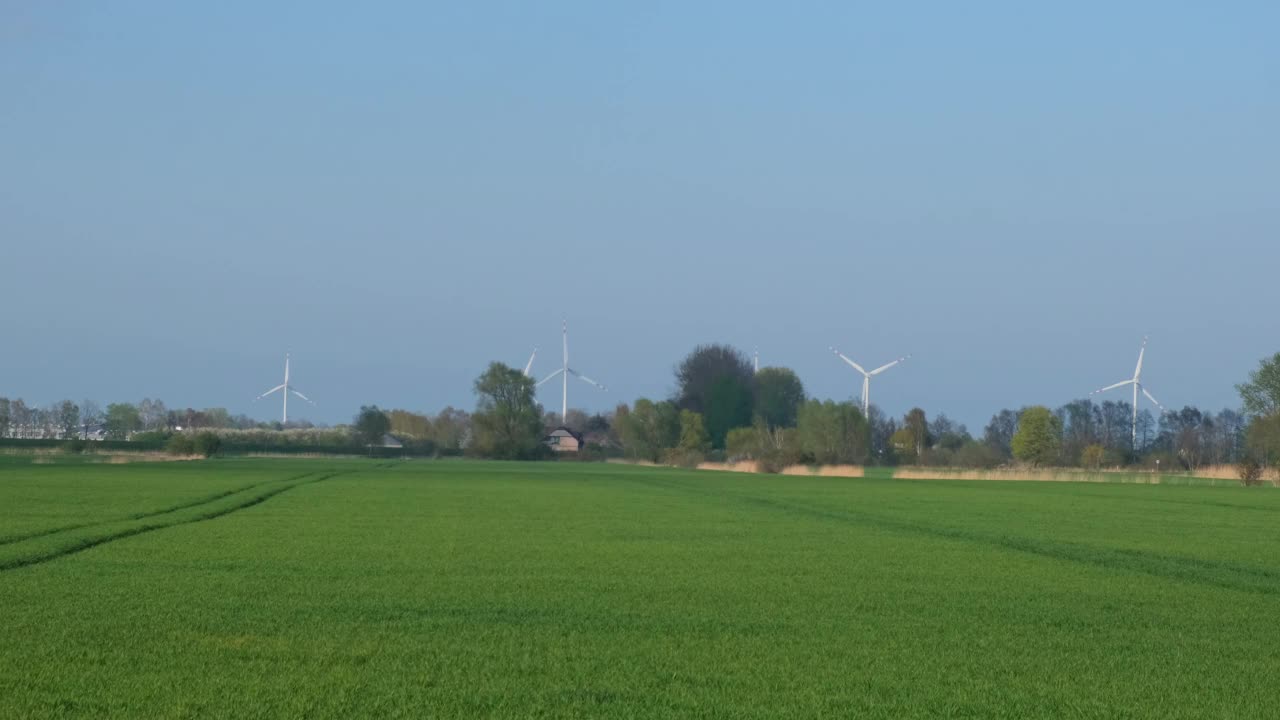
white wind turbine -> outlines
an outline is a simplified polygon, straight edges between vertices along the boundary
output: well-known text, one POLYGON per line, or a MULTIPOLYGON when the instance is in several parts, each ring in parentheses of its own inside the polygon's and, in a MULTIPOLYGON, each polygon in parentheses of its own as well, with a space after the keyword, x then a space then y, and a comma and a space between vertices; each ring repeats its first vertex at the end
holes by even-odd
POLYGON ((557 376, 562 376, 562 404, 561 423, 565 422, 567 411, 567 397, 568 377, 572 375, 602 390, 608 390, 605 386, 581 374, 569 367, 568 362, 567 331, 567 322, 562 326, 563 340, 563 363, 562 367, 537 383, 535 387, 539 387, 557 376))
POLYGON ((1133 447, 1137 448, 1137 428, 1139 391, 1163 412, 1165 408, 1156 400, 1141 382, 1141 376, 1146 346, 1148 338, 1144 337, 1133 378, 1093 391, 1090 395, 1094 395, 1128 385, 1133 385, 1133 394, 1131 442, 1133 447))
POLYGON ((829 348, 841 359, 863 375, 862 396, 862 406, 864 417, 869 417, 869 389, 871 377, 879 374, 911 357, 911 355, 906 355, 873 370, 868 371, 833 347, 829 348))
POLYGON ((286 355, 284 382, 255 398, 255 402, 264 398, 278 391, 282 392, 283 401, 282 420, 282 424, 287 424, 288 414, 288 395, 291 393, 308 402, 315 406, 315 403, 293 387, 290 383, 289 378, 289 354, 286 355))

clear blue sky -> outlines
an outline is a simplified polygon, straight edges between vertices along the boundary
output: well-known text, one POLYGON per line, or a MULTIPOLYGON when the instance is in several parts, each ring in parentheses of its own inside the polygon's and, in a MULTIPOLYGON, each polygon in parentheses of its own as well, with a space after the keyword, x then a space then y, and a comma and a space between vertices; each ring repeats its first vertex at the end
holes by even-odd
POLYGON ((469 383, 491 359, 522 366, 534 344, 543 347, 536 374, 553 370, 562 317, 569 320, 573 364, 611 388, 571 387, 571 405, 595 409, 671 391, 671 366, 697 342, 725 341, 797 370, 814 396, 846 398, 857 392, 858 377, 826 351, 831 343, 869 365, 911 352, 913 359, 873 383, 873 400, 896 415, 916 404, 980 427, 999 407, 1063 403, 1130 374, 1142 335, 1151 334, 1147 382, 1166 405, 1236 406, 1233 384, 1280 346, 1276 283, 1280 260, 1280 5, 1273 2, 879 3, 331 3, 0 2, 0 284, 4 299, 0 394, 42 404, 65 397, 110 401, 160 397, 172 406, 221 406, 271 419, 279 407, 249 402, 277 382, 284 351, 294 352, 296 384, 320 403, 307 417, 346 422, 363 402, 425 410, 474 405, 469 383))

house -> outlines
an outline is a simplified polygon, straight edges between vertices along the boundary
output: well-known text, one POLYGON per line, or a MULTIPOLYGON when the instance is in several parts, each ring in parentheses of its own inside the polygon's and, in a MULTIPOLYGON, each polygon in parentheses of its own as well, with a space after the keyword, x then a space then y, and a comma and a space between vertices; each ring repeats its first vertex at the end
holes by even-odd
POLYGON ((556 452, 578 452, 584 444, 583 436, 566 427, 562 426, 555 429, 543 439, 543 443, 556 452))

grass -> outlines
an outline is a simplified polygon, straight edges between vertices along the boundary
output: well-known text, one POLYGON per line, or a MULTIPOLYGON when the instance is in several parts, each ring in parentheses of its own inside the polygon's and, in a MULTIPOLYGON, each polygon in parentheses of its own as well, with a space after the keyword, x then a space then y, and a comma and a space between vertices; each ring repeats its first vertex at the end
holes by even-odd
POLYGON ((19 538, 0 546, 0 717, 936 717, 1267 718, 1280 706, 1280 631, 1273 619, 1280 606, 1280 493, 1265 489, 1085 484, 778 477, 591 464, 247 460, 113 466, 0 465, 0 537, 19 538))

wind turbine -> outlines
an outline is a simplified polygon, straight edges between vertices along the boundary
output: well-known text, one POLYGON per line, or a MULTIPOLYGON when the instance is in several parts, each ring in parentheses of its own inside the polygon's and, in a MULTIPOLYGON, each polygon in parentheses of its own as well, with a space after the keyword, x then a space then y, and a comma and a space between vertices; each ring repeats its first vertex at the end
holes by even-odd
POLYGON ((282 424, 287 424, 288 412, 288 395, 291 393, 308 402, 314 406, 315 403, 293 387, 289 381, 289 354, 286 355, 284 382, 255 398, 255 402, 264 398, 278 391, 282 392, 283 401, 282 420, 282 424))
POLYGON ((568 379, 570 375, 578 378, 585 382, 602 390, 608 390, 605 386, 581 374, 569 367, 568 360, 567 331, 567 322, 562 326, 563 340, 563 363, 562 367, 537 383, 535 387, 539 387, 557 376, 562 376, 562 404, 561 423, 565 422, 567 411, 567 395, 568 379))
POLYGON ((899 358, 889 363, 868 372, 868 371, 833 347, 830 347, 833 353, 856 370, 863 375, 862 396, 862 406, 864 417, 869 417, 869 389, 871 377, 879 374, 911 357, 911 355, 907 355, 899 358))
POLYGON ((758 373, 760 369, 759 360, 759 353, 758 348, 754 351, 753 362, 754 360, 754 372, 758 373))
POLYGON ((1137 428, 1139 391, 1163 412, 1165 408, 1156 400, 1141 382, 1141 375, 1146 347, 1148 338, 1144 336, 1133 378, 1093 391, 1090 396, 1128 385, 1133 385, 1132 427, 1131 440, 1133 448, 1137 448, 1137 428))
POLYGON ((523 374, 527 377, 531 375, 532 368, 537 352, 537 347, 535 347, 524 369, 523 374))

